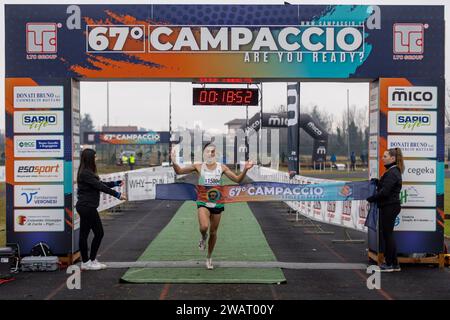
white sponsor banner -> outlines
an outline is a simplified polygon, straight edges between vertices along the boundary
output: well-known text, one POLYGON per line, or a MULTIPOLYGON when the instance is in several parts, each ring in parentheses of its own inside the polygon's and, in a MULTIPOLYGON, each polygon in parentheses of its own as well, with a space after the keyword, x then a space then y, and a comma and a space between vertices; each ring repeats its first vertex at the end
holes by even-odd
MULTIPOLYGON (((287 205, 302 215, 310 218, 314 220, 336 225, 343 226, 365 232, 368 230, 364 225, 368 212, 368 202, 362 201, 332 201, 324 202, 302 201, 285 201, 287 205)), ((280 172, 269 168, 254 166, 247 174, 253 181, 264 181, 305 184, 338 182, 333 180, 321 179, 305 177, 297 175, 290 180, 286 172, 280 172)))
POLYGON ((403 184, 402 189, 400 194, 400 198, 402 206, 407 207, 436 207, 436 185, 407 185, 403 184))
POLYGON ((437 142, 436 136, 427 136, 409 135, 405 136, 393 135, 389 135, 387 139, 388 144, 387 148, 400 148, 402 152, 404 157, 417 157, 432 158, 436 158, 437 142))
POLYGON ((64 207, 64 185, 14 185, 14 203, 15 207, 64 207))
POLYGON ((372 83, 370 84, 369 95, 369 110, 371 111, 378 110, 379 106, 379 84, 377 83, 372 83))
POLYGON ((369 134, 379 135, 378 134, 378 127, 379 113, 377 112, 371 112, 369 115, 369 134))
POLYGON ((61 135, 51 135, 29 136, 20 136, 16 135, 14 138, 14 157, 64 157, 64 137, 61 135))
POLYGON ((5 182, 6 178, 5 180, 5 166, 0 166, 0 182, 5 182))
POLYGON ((63 86, 18 86, 14 88, 14 108, 54 108, 63 109, 63 86))
POLYGON ((378 155, 378 137, 376 136, 370 136, 369 139, 369 157, 377 157, 378 155))
POLYGON ((378 161, 375 159, 370 159, 369 162, 369 177, 370 179, 374 178, 378 178, 378 161))
POLYGON ((436 111, 388 111, 388 133, 408 133, 412 134, 417 133, 436 133, 437 127, 436 111))
POLYGON ((73 129, 73 134, 79 135, 80 133, 80 121, 81 121, 80 117, 80 113, 78 112, 74 112, 73 115, 73 121, 72 125, 73 129))
POLYGON ((165 184, 174 182, 174 177, 168 169, 167 173, 163 171, 151 171, 150 170, 143 172, 128 172, 127 184, 128 196, 128 200, 133 201, 137 201, 151 199, 155 199, 155 188, 156 184, 165 184))
POLYGON ((433 232, 436 231, 436 209, 402 209, 396 220, 394 230, 397 231, 429 231, 433 232))
POLYGON ((62 182, 64 179, 64 160, 16 160, 14 163, 14 178, 15 182, 62 182))
POLYGON ((60 232, 64 231, 64 209, 15 209, 14 212, 14 232, 60 232))
POLYGON ((63 111, 15 111, 14 114, 14 133, 62 133, 64 128, 63 111))
POLYGON ((429 109, 433 109, 437 108, 437 87, 415 86, 408 87, 388 87, 388 108, 408 108, 429 109))
POLYGON ((405 168, 402 178, 404 182, 436 182, 436 161, 428 160, 404 160, 405 168))

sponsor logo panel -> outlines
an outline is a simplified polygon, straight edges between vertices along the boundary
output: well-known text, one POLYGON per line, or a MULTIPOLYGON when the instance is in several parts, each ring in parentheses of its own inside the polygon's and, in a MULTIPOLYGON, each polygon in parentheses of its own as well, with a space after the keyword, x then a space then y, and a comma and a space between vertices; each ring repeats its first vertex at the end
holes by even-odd
POLYGON ((64 179, 64 160, 37 160, 31 161, 18 160, 14 162, 14 178, 15 182, 62 182, 64 179))
POLYGON ((64 189, 63 185, 14 185, 15 207, 64 207, 64 189))
POLYGON ((63 109, 63 86, 18 86, 14 88, 14 108, 50 108, 63 109))
POLYGON ((14 133, 62 133, 64 128, 63 111, 15 111, 14 114, 14 133))
POLYGON ((64 209, 14 209, 14 232, 60 232, 64 231, 64 209))

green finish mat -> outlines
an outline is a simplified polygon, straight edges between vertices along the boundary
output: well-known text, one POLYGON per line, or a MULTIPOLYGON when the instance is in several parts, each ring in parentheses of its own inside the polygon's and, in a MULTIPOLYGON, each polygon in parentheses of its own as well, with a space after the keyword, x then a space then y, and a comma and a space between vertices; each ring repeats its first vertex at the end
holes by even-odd
MULTIPOLYGON (((197 209, 195 202, 187 201, 182 205, 169 223, 150 244, 137 261, 199 261, 199 267, 185 268, 170 267, 166 268, 130 268, 120 281, 132 283, 264 283, 268 284, 286 282, 282 269, 276 268, 234 268, 216 267, 212 270, 206 270, 205 263, 207 251, 200 251, 198 247, 200 236, 198 224, 197 209)), ((256 219, 246 203, 226 204, 219 226, 217 242, 212 257, 213 261, 277 261, 270 248, 256 219)))

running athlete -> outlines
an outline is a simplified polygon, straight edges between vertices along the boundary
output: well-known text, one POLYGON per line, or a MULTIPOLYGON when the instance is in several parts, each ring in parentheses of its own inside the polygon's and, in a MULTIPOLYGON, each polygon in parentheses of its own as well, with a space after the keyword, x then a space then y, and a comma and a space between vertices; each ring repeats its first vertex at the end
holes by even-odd
MULTIPOLYGON (((205 186, 218 186, 222 185, 222 173, 234 182, 239 183, 244 179, 248 170, 252 168, 253 164, 251 161, 245 163, 243 171, 238 175, 231 171, 227 166, 216 161, 216 146, 210 142, 203 147, 203 154, 205 162, 198 164, 189 165, 182 168, 175 162, 175 157, 172 153, 172 161, 174 170, 178 174, 187 174, 193 172, 197 172, 199 176, 198 184, 205 186)), ((211 202, 207 202, 197 201, 199 228, 201 234, 201 238, 199 242, 199 249, 204 251, 206 248, 206 241, 208 238, 208 252, 206 262, 206 269, 214 269, 211 258, 217 239, 217 231, 221 218, 221 214, 224 210, 224 205, 211 202), (209 229, 209 240, 208 237, 208 227, 209 229)))

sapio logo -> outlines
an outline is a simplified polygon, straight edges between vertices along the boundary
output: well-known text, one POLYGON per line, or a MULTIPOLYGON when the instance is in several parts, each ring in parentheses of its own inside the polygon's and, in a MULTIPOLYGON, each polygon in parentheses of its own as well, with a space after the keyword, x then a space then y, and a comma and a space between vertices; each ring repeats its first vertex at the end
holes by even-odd
POLYGON ((23 224, 24 226, 27 220, 27 217, 22 215, 19 215, 17 218, 17 222, 18 224, 23 226, 23 224))
POLYGON ((57 115, 55 114, 40 114, 42 115, 36 114, 24 114, 22 117, 22 124, 29 127, 29 129, 36 129, 39 131, 41 128, 57 124, 57 115))
POLYGON ((429 114, 401 114, 401 113, 396 115, 396 124, 402 126, 404 130, 405 129, 409 129, 413 130, 418 127, 429 126, 431 125, 431 115, 429 114))

